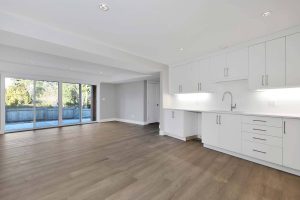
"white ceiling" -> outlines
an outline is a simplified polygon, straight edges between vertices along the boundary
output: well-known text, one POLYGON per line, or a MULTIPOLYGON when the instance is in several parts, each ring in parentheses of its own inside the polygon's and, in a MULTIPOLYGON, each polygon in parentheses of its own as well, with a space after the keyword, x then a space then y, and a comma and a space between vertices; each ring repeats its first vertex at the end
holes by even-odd
POLYGON ((300 0, 294 0, 180 0, 72 0, 0 0, 0 10, 22 16, 28 17, 35 21, 89 38, 126 52, 166 64, 174 64, 199 55, 248 40, 300 24, 300 0), (98 7, 99 2, 106 2, 110 7, 110 12, 101 12, 98 7), (272 15, 266 18, 261 17, 263 12, 271 9, 272 15), (184 48, 184 51, 179 51, 179 48, 184 48))

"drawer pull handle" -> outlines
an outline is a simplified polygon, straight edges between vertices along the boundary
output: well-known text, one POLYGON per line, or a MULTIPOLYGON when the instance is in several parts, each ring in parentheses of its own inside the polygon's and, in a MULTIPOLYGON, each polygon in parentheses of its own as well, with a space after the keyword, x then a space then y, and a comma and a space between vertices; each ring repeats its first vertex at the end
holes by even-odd
POLYGON ((259 129, 253 128, 254 131, 264 131, 264 132, 268 130, 259 129))
POLYGON ((268 121, 260 120, 253 120, 253 122, 262 122, 266 123, 268 121))
POLYGON ((263 153, 261 154, 266 154, 266 152, 261 151, 254 149, 253 150, 254 152, 263 153))
POLYGON ((260 138, 254 137, 252 138, 256 140, 266 141, 267 139, 260 138))

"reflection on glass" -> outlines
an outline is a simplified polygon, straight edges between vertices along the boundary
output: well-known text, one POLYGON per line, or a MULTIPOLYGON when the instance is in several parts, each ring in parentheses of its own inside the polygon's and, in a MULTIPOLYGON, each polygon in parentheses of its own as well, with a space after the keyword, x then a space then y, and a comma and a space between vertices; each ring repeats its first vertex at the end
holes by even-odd
POLYGON ((36 128, 42 128, 47 127, 58 126, 58 118, 59 114, 58 103, 58 83, 56 82, 40 81, 36 81, 35 91, 36 99, 35 97, 36 105, 36 128))
POLYGON ((34 81, 30 80, 10 78, 5 78, 5 131, 8 132, 21 130, 28 129, 33 129, 34 112, 33 103, 34 85, 34 81))
POLYGON ((63 119, 62 123, 63 125, 74 124, 80 123, 80 99, 79 84, 65 83, 63 83, 62 86, 62 92, 63 108, 62 119, 63 119))
POLYGON ((91 97, 92 91, 92 86, 90 85, 82 84, 82 122, 91 122, 92 120, 92 95, 91 97))

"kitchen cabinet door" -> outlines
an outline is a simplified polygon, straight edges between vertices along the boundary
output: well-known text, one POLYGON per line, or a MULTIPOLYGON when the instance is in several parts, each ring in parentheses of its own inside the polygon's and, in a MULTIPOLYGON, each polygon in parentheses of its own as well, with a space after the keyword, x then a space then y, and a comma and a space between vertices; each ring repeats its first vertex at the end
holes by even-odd
POLYGON ((227 67, 226 72, 227 78, 231 80, 235 80, 248 79, 248 48, 244 48, 228 53, 227 58, 227 67))
POLYGON ((220 147, 227 150, 238 153, 242 153, 242 141, 241 122, 241 116, 239 115, 224 114, 220 115, 220 120, 219 137, 220 147))
POLYGON ((286 37, 286 86, 289 87, 293 87, 300 86, 300 33, 299 33, 289 36, 286 37))
POLYGON ((206 144, 217 147, 219 146, 219 137, 218 139, 219 131, 218 118, 218 114, 214 113, 203 113, 202 116, 202 141, 205 145, 206 144))
POLYGON ((254 90, 264 88, 265 86, 266 62, 266 48, 265 43, 262 43, 249 47, 249 79, 248 81, 249 85, 249 89, 254 90))
POLYGON ((300 170, 300 155, 299 157, 300 149, 300 144, 299 146, 300 140, 300 120, 296 119, 284 119, 284 123, 283 132, 284 132, 283 137, 283 165, 286 167, 292 168, 293 169, 300 170))
POLYGON ((214 56, 212 59, 212 66, 214 70, 212 76, 215 77, 215 82, 224 81, 226 81, 228 77, 227 76, 227 70, 226 59, 226 54, 222 54, 220 55, 214 56))
POLYGON ((285 87, 285 80, 286 74, 285 76, 286 65, 286 61, 285 52, 286 54, 285 47, 285 37, 277 39, 270 41, 269 40, 266 44, 266 73, 265 82, 267 87, 270 88, 276 88, 285 87))

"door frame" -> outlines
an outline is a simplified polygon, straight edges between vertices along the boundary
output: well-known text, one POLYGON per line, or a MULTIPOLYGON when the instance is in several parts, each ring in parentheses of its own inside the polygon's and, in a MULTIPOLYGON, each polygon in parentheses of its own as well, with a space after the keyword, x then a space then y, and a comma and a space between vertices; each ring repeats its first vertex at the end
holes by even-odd
POLYGON ((160 113, 161 103, 160 99, 162 98, 160 98, 161 94, 160 89, 161 91, 160 85, 160 81, 157 81, 147 80, 147 113, 146 111, 147 115, 146 113, 147 121, 146 119, 147 123, 147 124, 154 123, 160 123, 161 119, 159 118, 161 118, 160 113), (156 122, 149 121, 149 109, 150 111, 149 102, 149 85, 151 84, 157 84, 158 86, 159 93, 158 91, 159 96, 158 101, 159 105, 158 110, 158 121, 154 121, 156 122))

